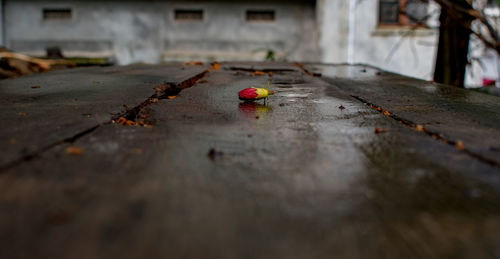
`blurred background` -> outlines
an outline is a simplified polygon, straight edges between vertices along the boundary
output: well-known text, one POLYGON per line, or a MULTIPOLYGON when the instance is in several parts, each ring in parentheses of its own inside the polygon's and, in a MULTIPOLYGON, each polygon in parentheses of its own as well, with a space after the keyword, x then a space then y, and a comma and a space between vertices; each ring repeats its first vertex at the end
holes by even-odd
MULTIPOLYGON (((386 70, 426 80, 433 79, 438 48, 440 5, 432 1, 414 0, 272 0, 265 1, 189 0, 180 1, 165 0, 1 0, 0 44, 10 51, 34 57, 64 58, 78 65, 124 65, 136 63, 152 63, 198 61, 280 61, 364 64, 376 66, 386 70)), ((462 50, 469 54, 465 85, 469 87, 498 84, 499 70, 497 53, 484 47, 480 40, 471 36, 471 43, 462 50)), ((497 27, 500 14, 496 1, 479 1, 482 9, 497 27)))

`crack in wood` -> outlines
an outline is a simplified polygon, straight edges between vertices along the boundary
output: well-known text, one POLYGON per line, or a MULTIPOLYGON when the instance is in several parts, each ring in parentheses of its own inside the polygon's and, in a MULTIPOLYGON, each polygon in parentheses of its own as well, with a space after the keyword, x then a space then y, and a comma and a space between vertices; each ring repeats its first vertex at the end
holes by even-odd
POLYGON ((199 80, 205 76, 208 72, 208 69, 202 72, 183 81, 179 83, 166 82, 159 85, 153 88, 155 92, 154 94, 143 102, 136 106, 130 109, 128 109, 124 112, 114 116, 111 122, 114 123, 119 123, 123 125, 137 125, 141 126, 152 127, 152 124, 147 123, 146 121, 149 115, 150 111, 147 109, 151 104, 156 103, 161 99, 171 99, 179 94, 183 90, 187 88, 191 87, 199 80))
POLYGON ((22 162, 29 161, 40 156, 43 153, 59 145, 70 143, 74 142, 80 138, 94 131, 102 125, 96 125, 96 126, 89 128, 78 133, 70 137, 64 139, 60 141, 55 142, 41 148, 28 154, 24 155, 18 159, 12 161, 4 165, 0 166, 0 174, 3 173, 9 169, 14 167, 22 163, 22 162))
POLYGON ((378 112, 399 122, 399 123, 416 131, 421 132, 433 138, 434 139, 453 146, 459 150, 476 159, 497 168, 500 168, 500 164, 497 162, 482 156, 474 152, 469 149, 465 148, 463 142, 460 140, 453 140, 446 138, 444 134, 432 131, 427 129, 422 125, 418 124, 406 119, 400 117, 387 110, 383 109, 382 107, 375 104, 371 103, 364 99, 358 96, 352 95, 350 96, 354 98, 368 106, 372 109, 378 112))
POLYGON ((310 71, 304 67, 301 63, 297 62, 296 61, 295 66, 296 66, 302 71, 306 74, 310 76, 317 77, 321 77, 322 75, 321 73, 313 72, 310 71))

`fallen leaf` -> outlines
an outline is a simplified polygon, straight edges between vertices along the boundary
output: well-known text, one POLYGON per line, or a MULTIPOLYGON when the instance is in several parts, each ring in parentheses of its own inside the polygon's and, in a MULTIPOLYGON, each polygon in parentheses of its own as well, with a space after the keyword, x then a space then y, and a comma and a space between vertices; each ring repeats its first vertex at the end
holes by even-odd
POLYGON ((255 76, 262 76, 266 75, 266 73, 262 71, 255 71, 255 76))
POLYGON ((150 99, 152 103, 157 103, 158 102, 158 98, 152 98, 150 99))
POLYGON ((423 125, 417 125, 416 128, 417 131, 424 132, 424 128, 423 125))
POLYGON ((203 65, 203 62, 199 61, 191 61, 183 63, 183 65, 203 65))
POLYGON ((78 147, 72 146, 70 146, 66 148, 66 153, 72 155, 80 155, 82 153, 82 149, 78 147))
POLYGON ((466 149, 464 147, 464 146, 463 142, 460 140, 458 140, 455 145, 457 149, 462 150, 466 149))
POLYGON ((174 96, 167 96, 168 99, 175 99, 176 98, 175 94, 174 96))
POLYGON ((255 74, 251 72, 250 71, 249 76, 253 77, 254 75, 255 74))
POLYGON ((125 125, 129 126, 134 125, 136 125, 136 122, 129 120, 123 117, 121 117, 117 119, 112 122, 117 123, 125 126, 125 125))
POLYGON ((385 110, 381 113, 386 116, 391 116, 391 113, 389 111, 385 110))
POLYGON ((220 70, 220 64, 217 62, 213 63, 213 64, 210 68, 209 70, 220 70))

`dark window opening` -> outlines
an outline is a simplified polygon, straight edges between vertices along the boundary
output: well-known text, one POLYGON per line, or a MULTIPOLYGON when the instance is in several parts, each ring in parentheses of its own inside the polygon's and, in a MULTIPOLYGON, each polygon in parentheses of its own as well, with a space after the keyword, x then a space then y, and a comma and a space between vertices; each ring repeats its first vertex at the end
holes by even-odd
POLYGON ((203 10, 196 10, 178 9, 174 11, 174 14, 175 20, 184 21, 202 21, 203 19, 203 10))
POLYGON ((58 20, 71 19, 72 17, 72 10, 69 8, 46 8, 44 9, 43 10, 43 19, 46 20, 58 20))
POLYGON ((250 22, 270 22, 275 21, 275 11, 273 10, 247 10, 246 15, 246 20, 250 22))
POLYGON ((412 25, 425 23, 427 18, 428 4, 428 0, 379 0, 379 24, 384 25, 412 25))
POLYGON ((400 8, 399 1, 397 0, 381 0, 379 4, 379 23, 384 24, 398 24, 399 22, 399 15, 400 8))

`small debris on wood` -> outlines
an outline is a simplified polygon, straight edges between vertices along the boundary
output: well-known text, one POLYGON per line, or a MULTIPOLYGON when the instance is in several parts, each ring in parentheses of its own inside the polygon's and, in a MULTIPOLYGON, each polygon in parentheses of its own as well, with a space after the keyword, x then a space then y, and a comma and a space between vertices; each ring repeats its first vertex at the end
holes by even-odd
POLYGON ((18 112, 17 115, 20 116, 24 116, 27 115, 23 112, 18 112))
POLYGON ((117 120, 113 120, 113 123, 117 123, 125 126, 131 126, 136 125, 136 122, 132 121, 133 120, 129 120, 123 117, 118 118, 117 120))
POLYGON ((386 133, 387 131, 387 130, 379 128, 380 127, 376 127, 374 131, 375 134, 386 133))
POLYGON ((199 66, 203 65, 203 62, 199 61, 191 61, 183 63, 183 65, 199 66))
POLYGON ((280 104, 278 105, 282 107, 286 105, 283 103, 279 103, 280 104))
POLYGON ((266 73, 262 71, 257 71, 259 70, 255 71, 255 76, 262 76, 266 75, 266 73))
POLYGON ((207 156, 212 160, 214 160, 223 156, 224 154, 224 152, 220 151, 215 150, 217 149, 211 148, 208 153, 207 156))
POLYGON ((133 153, 138 154, 138 155, 143 153, 143 150, 139 148, 134 148, 133 151, 133 153))
POLYGON ((76 65, 72 62, 67 60, 59 59, 44 59, 36 58, 25 55, 18 53, 11 52, 4 48, 0 48, 0 58, 3 62, 0 62, 0 78, 10 78, 30 74, 48 71, 49 70, 56 66, 69 67, 73 67, 76 65))
POLYGON ((36 88, 40 88, 40 86, 38 85, 34 86, 31 86, 31 88, 36 89, 36 88))
POLYGON ((416 130, 420 132, 424 132, 424 128, 423 125, 417 125, 416 128, 416 130))
POLYGON ((174 95, 172 96, 166 96, 168 97, 166 98, 171 100, 176 98, 176 96, 174 95))
POLYGON ((12 145, 16 144, 16 140, 13 138, 12 137, 9 141, 9 144, 12 145))
POLYGON ((218 71, 219 69, 220 71, 220 63, 216 62, 214 62, 210 68, 209 70, 213 71, 214 70, 218 71))
POLYGON ((260 117, 259 116, 255 116, 255 119, 259 119, 260 117))
POLYGON ((254 136, 252 134, 248 134, 247 137, 250 138, 254 136))
POLYGON ((385 110, 383 110, 382 114, 386 116, 391 116, 391 113, 389 111, 385 110))
POLYGON ((342 105, 341 104, 338 108, 341 110, 344 110, 346 108, 342 105))
POLYGON ((270 70, 268 73, 269 78, 270 76, 271 78, 273 74, 270 70))
POLYGON ((66 148, 66 153, 70 155, 80 155, 82 153, 82 149, 78 147, 72 146, 70 146, 66 148))
POLYGON ((464 146, 463 142, 460 140, 458 140, 455 145, 457 149, 462 150, 466 149, 464 147, 464 146))

